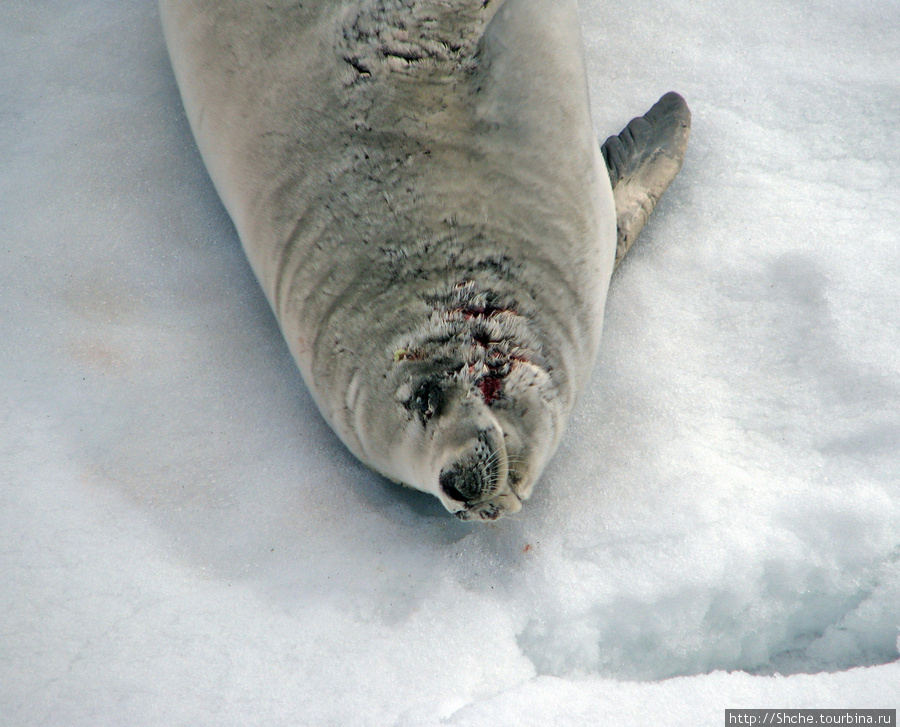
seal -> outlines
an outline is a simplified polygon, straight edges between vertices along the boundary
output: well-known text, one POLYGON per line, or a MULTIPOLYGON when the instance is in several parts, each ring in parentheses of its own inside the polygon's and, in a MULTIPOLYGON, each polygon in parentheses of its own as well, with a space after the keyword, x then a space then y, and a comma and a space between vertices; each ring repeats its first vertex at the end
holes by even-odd
POLYGON ((206 165, 308 387, 328 424, 359 459, 388 478, 437 496, 450 512, 465 520, 490 520, 519 510, 557 446, 592 367, 600 338, 606 296, 611 274, 681 165, 691 119, 679 95, 667 94, 648 112, 600 147, 593 135, 576 2, 568 0, 160 0, 164 34, 186 113, 206 165))

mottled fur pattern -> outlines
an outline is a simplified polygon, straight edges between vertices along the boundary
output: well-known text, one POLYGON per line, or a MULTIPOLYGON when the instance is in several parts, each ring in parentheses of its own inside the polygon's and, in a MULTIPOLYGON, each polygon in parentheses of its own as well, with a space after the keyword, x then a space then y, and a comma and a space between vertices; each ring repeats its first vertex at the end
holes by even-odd
POLYGON ((342 27, 341 55, 363 78, 389 73, 428 75, 447 78, 474 67, 476 47, 483 34, 484 28, 501 0, 471 0, 449 3, 444 0, 366 0, 351 9, 342 27))

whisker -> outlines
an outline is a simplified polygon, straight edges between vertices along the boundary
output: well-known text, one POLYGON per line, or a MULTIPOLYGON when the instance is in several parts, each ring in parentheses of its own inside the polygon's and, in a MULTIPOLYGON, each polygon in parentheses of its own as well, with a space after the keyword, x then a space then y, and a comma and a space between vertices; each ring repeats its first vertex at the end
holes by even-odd
POLYGON ((492 453, 486 461, 486 466, 490 466, 494 464, 500 460, 501 456, 500 450, 496 450, 493 454, 492 453))
POLYGON ((499 451, 487 459, 484 466, 487 468, 493 468, 497 463, 501 461, 501 457, 499 451))

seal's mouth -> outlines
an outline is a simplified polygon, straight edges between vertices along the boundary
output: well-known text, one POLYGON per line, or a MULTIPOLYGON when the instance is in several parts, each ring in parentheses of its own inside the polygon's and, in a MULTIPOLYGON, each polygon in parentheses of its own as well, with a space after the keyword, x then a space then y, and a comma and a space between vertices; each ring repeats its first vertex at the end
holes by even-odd
POLYGON ((490 499, 475 504, 454 513, 457 518, 466 521, 493 521, 504 515, 510 515, 518 512, 522 505, 522 501, 514 491, 507 489, 490 499))

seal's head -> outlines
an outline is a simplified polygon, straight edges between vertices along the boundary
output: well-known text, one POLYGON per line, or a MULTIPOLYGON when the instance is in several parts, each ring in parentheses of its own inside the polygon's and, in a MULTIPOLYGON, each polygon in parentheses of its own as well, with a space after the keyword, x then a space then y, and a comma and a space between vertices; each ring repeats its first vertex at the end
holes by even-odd
POLYGON ((509 307, 471 299, 464 305, 438 308, 423 326, 400 342, 393 352, 393 367, 383 383, 384 396, 378 404, 379 415, 372 410, 356 421, 368 428, 367 432, 357 430, 371 464, 394 479, 438 497, 447 509, 463 520, 491 520, 518 511, 557 445, 565 417, 539 352, 540 346, 529 333, 527 322, 509 307))
POLYGON ((541 373, 523 362, 513 363, 506 375, 493 375, 468 364, 453 366, 445 359, 410 366, 410 375, 397 392, 396 401, 408 416, 394 445, 396 454, 406 465, 403 482, 437 496, 449 511, 462 519, 490 520, 519 511, 522 501, 529 497, 534 483, 555 444, 553 412, 549 402, 542 398, 538 382, 541 373))

